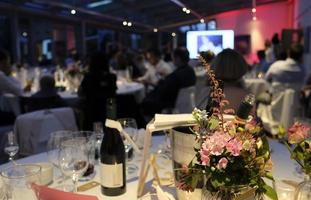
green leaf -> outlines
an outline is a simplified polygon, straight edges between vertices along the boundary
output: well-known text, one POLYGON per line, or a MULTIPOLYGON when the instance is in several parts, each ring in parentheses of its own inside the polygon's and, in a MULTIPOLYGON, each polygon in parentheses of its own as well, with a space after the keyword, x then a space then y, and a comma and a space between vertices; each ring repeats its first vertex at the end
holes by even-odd
POLYGON ((273 181, 274 180, 273 176, 271 172, 267 172, 265 175, 265 177, 273 181))
POLYGON ((263 187, 265 191, 264 190, 264 194, 270 198, 270 199, 274 200, 278 200, 278 197, 276 191, 270 186, 266 184, 264 184, 263 187))
POLYGON ((219 125, 219 120, 217 118, 213 117, 211 117, 209 121, 209 128, 212 130, 216 129, 219 125))

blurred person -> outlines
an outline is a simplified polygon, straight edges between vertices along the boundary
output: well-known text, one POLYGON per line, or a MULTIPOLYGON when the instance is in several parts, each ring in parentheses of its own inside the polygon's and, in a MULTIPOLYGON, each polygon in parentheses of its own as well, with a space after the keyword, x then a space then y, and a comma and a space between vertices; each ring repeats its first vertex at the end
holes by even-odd
POLYGON ((46 75, 41 78, 39 82, 40 86, 40 87, 39 91, 33 94, 32 97, 39 98, 52 97, 56 97, 54 96, 60 97, 57 92, 57 90, 55 86, 55 81, 53 77, 51 76, 46 75))
POLYGON ((20 82, 16 79, 11 76, 11 72, 10 57, 7 51, 0 49, 0 125, 6 125, 13 124, 15 119, 15 115, 7 99, 3 95, 6 93, 12 94, 18 96, 22 95, 22 90, 20 82))
POLYGON ((107 98, 111 98, 116 97, 116 92, 117 88, 116 81, 116 75, 109 72, 109 60, 105 54, 101 52, 97 52, 90 56, 89 67, 89 72, 86 73, 82 81, 79 89, 78 94, 83 100, 81 104, 84 115, 83 130, 92 130, 93 123, 99 121, 105 122, 106 116, 106 102, 107 98))
POLYGON ((272 45, 270 41, 271 40, 266 39, 268 40, 265 40, 265 54, 266 62, 271 64, 272 63, 275 61, 275 55, 273 50, 272 45))
POLYGON ((256 72, 259 73, 263 73, 265 74, 268 70, 270 66, 268 62, 266 61, 265 56, 265 52, 264 50, 260 50, 258 51, 257 52, 257 57, 259 61, 256 65, 255 68, 256 72))
POLYGON ((143 76, 138 78, 137 81, 144 83, 148 85, 151 85, 156 86, 159 81, 160 80, 164 78, 172 72, 172 69, 170 65, 163 60, 162 60, 160 51, 156 49, 149 49, 146 55, 148 63, 147 66, 147 70, 145 74, 143 76))
MULTIPOLYGON (((236 112, 240 104, 244 98, 249 92, 245 89, 244 85, 243 76, 246 74, 248 66, 243 56, 236 51, 231 49, 225 49, 217 55, 211 64, 211 69, 214 70, 215 76, 219 83, 225 95, 225 99, 231 103, 225 108, 233 108, 236 112)), ((218 106, 217 103, 209 96, 207 105, 206 110, 210 112, 214 107, 218 106)), ((210 91, 212 93, 212 87, 210 91)))
POLYGON ((38 110, 56 108, 62 107, 66 107, 67 103, 61 97, 57 92, 57 90, 55 86, 55 81, 53 77, 48 75, 44 75, 39 81, 40 87, 39 91, 32 95, 29 101, 25 102, 24 108, 24 112, 30 112, 38 110))
POLYGON ((7 52, 4 50, 0 50, 0 95, 4 93, 9 93, 18 96, 22 94, 22 90, 20 82, 16 79, 11 76, 12 69, 10 63, 10 58, 8 52, 7 52))
POLYGON ((188 65, 189 59, 189 51, 185 48, 178 48, 173 51, 173 61, 176 68, 172 73, 167 76, 162 80, 160 80, 158 84, 145 98, 142 103, 143 113, 148 116, 152 116, 156 113, 161 113, 162 110, 166 108, 174 108, 177 96, 180 89, 192 86, 194 86, 196 82, 196 77, 193 68, 188 65))
POLYGON ((204 51, 199 53, 199 54, 206 62, 206 63, 210 64, 213 60, 215 57, 215 53, 209 50, 208 51, 204 51))
POLYGON ((303 49, 302 45, 298 44, 292 44, 288 52, 288 56, 286 60, 281 60, 277 61, 271 65, 265 76, 266 80, 270 82, 275 82, 291 84, 297 84, 302 86, 304 79, 304 70, 301 64, 303 53, 303 49))

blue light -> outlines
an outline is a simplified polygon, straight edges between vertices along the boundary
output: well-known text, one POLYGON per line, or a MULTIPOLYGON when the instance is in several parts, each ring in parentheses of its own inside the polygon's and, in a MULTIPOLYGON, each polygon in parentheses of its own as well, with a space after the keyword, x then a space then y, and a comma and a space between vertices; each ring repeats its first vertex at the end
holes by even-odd
POLYGON ((103 1, 92 2, 94 3, 90 3, 86 6, 89 8, 93 8, 105 5, 112 3, 112 0, 101 0, 103 1))

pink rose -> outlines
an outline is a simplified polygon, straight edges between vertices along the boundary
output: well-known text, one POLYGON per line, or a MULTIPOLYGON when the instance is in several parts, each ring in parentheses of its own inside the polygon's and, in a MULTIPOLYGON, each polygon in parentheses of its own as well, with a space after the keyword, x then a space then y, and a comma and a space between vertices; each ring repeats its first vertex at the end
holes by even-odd
POLYGON ((242 142, 239 139, 235 138, 231 140, 227 143, 226 147, 228 152, 229 152, 234 156, 239 156, 243 146, 242 142))
POLYGON ((225 169, 227 167, 228 161, 226 158, 221 158, 218 163, 217 166, 218 169, 225 169))
POLYGON ((302 123, 295 122, 288 130, 288 142, 291 144, 296 144, 301 142, 307 138, 310 128, 306 126, 301 124, 302 123))
POLYGON ((210 164, 209 151, 203 149, 200 151, 200 155, 201 163, 202 165, 209 166, 210 164))

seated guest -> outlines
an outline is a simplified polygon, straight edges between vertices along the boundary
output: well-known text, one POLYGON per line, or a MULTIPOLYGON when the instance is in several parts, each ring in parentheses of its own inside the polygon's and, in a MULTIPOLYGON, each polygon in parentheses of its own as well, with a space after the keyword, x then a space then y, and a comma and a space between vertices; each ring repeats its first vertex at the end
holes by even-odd
POLYGON ((266 61, 265 56, 265 52, 264 50, 261 50, 257 51, 257 56, 259 61, 255 68, 257 73, 264 73, 264 74, 268 71, 270 64, 266 61))
POLYGON ((25 97, 21 99, 22 108, 22 112, 30 112, 38 110, 56 108, 63 107, 67 106, 66 102, 58 95, 55 85, 55 81, 53 77, 49 76, 43 76, 40 80, 40 90, 34 94, 29 98, 25 97))
POLYGON ((9 55, 6 51, 2 50, 0 50, 0 94, 7 93, 13 94, 17 96, 21 95, 22 91, 21 85, 20 82, 11 76, 11 70, 10 59, 9 55))
POLYGON ((14 123, 15 117, 9 103, 5 97, 2 95, 6 93, 12 94, 18 96, 22 94, 22 90, 21 85, 18 80, 17 80, 11 76, 11 71, 10 58, 8 53, 4 50, 0 50, 0 125, 6 125, 14 123))
POLYGON ((84 78, 82 81, 78 92, 79 96, 83 98, 82 106, 84 117, 83 130, 92 130, 93 123, 99 121, 105 121, 106 117, 106 99, 109 98, 115 97, 117 88, 116 81, 116 75, 109 73, 109 65, 108 60, 105 54, 99 52, 91 55, 89 63, 89 72, 85 74, 84 78))
MULTIPOLYGON (((248 93, 244 86, 242 78, 247 71, 248 66, 243 56, 234 50, 230 49, 226 49, 219 53, 216 57, 211 64, 211 69, 213 69, 216 77, 219 81, 224 91, 225 97, 230 103, 227 107, 232 109, 237 110, 241 102, 248 93)), ((218 105, 209 97, 206 110, 211 112, 211 109, 218 105)))
POLYGON ((290 47, 290 48, 288 52, 288 56, 286 60, 280 60, 273 63, 270 67, 265 76, 266 79, 271 82, 275 82, 284 83, 292 85, 296 85, 297 87, 301 87, 303 83, 304 79, 304 71, 302 66, 301 65, 301 61, 303 54, 303 47, 299 44, 295 44, 290 47))
POLYGON ((170 65, 163 60, 162 60, 160 51, 156 49, 151 49, 147 51, 147 61, 148 59, 147 69, 146 73, 141 77, 137 79, 137 81, 151 85, 157 85, 158 81, 162 79, 168 75, 172 72, 172 69, 170 65))
POLYGON ((173 62, 176 67, 175 71, 170 74, 162 80, 160 80, 158 84, 153 91, 150 92, 145 98, 142 103, 142 108, 145 115, 152 116, 156 113, 161 113, 162 110, 166 108, 173 108, 178 94, 179 90, 186 87, 194 86, 196 81, 196 77, 193 69, 188 65, 189 59, 189 52, 184 48, 179 48, 173 51, 173 62))
POLYGON ((31 96, 31 97, 38 98, 55 97, 55 96, 60 97, 57 92, 57 90, 55 86, 55 81, 53 77, 51 76, 43 76, 40 80, 39 82, 40 86, 40 90, 31 96))

